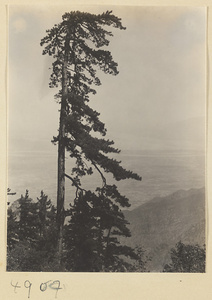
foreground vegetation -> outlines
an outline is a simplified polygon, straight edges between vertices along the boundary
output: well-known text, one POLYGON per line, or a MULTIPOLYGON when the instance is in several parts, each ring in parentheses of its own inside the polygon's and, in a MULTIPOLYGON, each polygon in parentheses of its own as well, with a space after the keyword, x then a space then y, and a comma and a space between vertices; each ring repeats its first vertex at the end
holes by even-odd
POLYGON ((130 233, 127 227, 127 221, 122 218, 122 211, 118 212, 119 218, 115 217, 113 211, 90 192, 75 201, 73 205, 70 205, 70 209, 66 211, 67 221, 64 226, 62 260, 58 260, 57 235, 57 225, 56 208, 51 202, 46 195, 42 192, 36 202, 29 197, 28 190, 26 194, 16 201, 17 205, 15 209, 12 205, 8 208, 8 226, 7 243, 8 247, 7 256, 7 271, 58 271, 81 272, 142 272, 146 270, 145 265, 146 260, 143 249, 137 248, 133 249, 119 243, 119 235, 130 236, 130 233), (109 224, 111 223, 110 230, 107 230, 109 224), (112 223, 116 218, 116 224, 112 223))
POLYGON ((202 248, 198 245, 186 245, 180 241, 176 245, 176 247, 171 249, 170 253, 171 259, 171 263, 165 265, 163 272, 171 272, 190 273, 204 273, 205 271, 205 267, 206 257, 205 248, 206 247, 202 248))
MULTIPOLYGON (((83 197, 74 203, 66 213, 67 217, 64 227, 63 247, 62 258, 62 269, 58 259, 57 238, 57 227, 56 208, 48 197, 42 192, 35 202, 29 197, 28 190, 26 194, 12 204, 8 208, 7 241, 7 271, 38 271, 55 272, 59 271, 76 272, 147 272, 150 258, 146 255, 146 251, 139 247, 132 248, 120 244, 119 237, 121 232, 130 237, 130 233, 126 226, 127 222, 122 220, 110 233, 98 225, 109 222, 109 215, 107 215, 107 209, 96 203, 96 211, 94 215, 90 206, 99 200, 93 197, 92 193, 87 193, 87 198, 83 197)), ((205 272, 205 248, 195 245, 185 244, 180 241, 170 251, 170 263, 164 266, 163 272, 176 272, 197 273, 205 272)))

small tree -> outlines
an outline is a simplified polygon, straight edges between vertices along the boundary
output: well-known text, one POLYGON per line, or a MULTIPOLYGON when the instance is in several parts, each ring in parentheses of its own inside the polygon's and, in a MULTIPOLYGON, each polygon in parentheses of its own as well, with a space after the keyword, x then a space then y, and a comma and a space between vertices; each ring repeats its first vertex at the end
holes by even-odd
POLYGON ((177 243, 175 248, 172 248, 170 253, 171 255, 171 263, 166 265, 165 266, 163 272, 178 272, 197 273, 201 273, 205 272, 205 248, 206 247, 202 248, 198 245, 187 245, 183 244, 181 241, 177 243))
POLYGON ((7 211, 7 245, 8 251, 11 251, 14 247, 19 241, 18 223, 16 213, 12 211, 13 210, 9 207, 7 211))
POLYGON ((97 272, 101 270, 101 259, 99 255, 98 246, 98 229, 96 225, 96 219, 93 213, 91 213, 91 208, 89 198, 85 198, 82 193, 75 200, 73 205, 69 205, 71 206, 69 213, 70 217, 71 217, 68 223, 65 227, 65 240, 64 238, 66 252, 65 261, 66 269, 69 271, 80 272, 93 271, 97 272))
POLYGON ((54 232, 57 230, 56 219, 56 209, 47 195, 46 196, 42 190, 39 198, 37 198, 38 209, 38 213, 39 223, 38 221, 39 234, 38 241, 35 248, 38 252, 42 252, 43 257, 45 257, 45 262, 42 269, 46 271, 55 271, 58 267, 58 261, 56 261, 57 255, 57 237, 54 232))
POLYGON ((39 235, 38 226, 39 222, 38 213, 38 207, 37 203, 33 202, 33 201, 29 196, 28 190, 26 190, 25 196, 21 195, 21 197, 19 200, 20 207, 19 208, 19 237, 20 241, 22 241, 26 240, 33 244, 34 243, 36 243, 39 235))
POLYGON ((119 241, 120 236, 130 237, 130 232, 127 226, 128 222, 124 218, 124 216, 119 207, 115 202, 118 201, 116 188, 112 186, 107 186, 103 195, 102 189, 97 189, 98 193, 85 192, 84 194, 81 192, 77 199, 75 199, 74 205, 71 205, 70 212, 71 217, 67 226, 65 226, 65 243, 67 251, 65 261, 67 270, 72 271, 101 272, 99 271, 114 272, 118 272, 131 271, 135 269, 134 265, 131 261, 135 261, 141 266, 141 255, 128 246, 122 246, 119 241), (111 199, 115 198, 115 201, 111 199))

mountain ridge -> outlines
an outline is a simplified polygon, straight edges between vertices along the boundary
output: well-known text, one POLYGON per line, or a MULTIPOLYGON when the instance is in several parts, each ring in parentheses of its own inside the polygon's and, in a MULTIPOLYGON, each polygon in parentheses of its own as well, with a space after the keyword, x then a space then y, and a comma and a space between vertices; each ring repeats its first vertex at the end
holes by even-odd
POLYGON ((147 255, 152 258, 147 268, 150 272, 159 272, 163 270, 163 266, 170 261, 170 257, 169 252, 180 240, 184 243, 191 244, 199 244, 201 247, 205 242, 205 188, 200 189, 180 190, 172 194, 165 197, 156 197, 149 201, 130 211, 124 211, 125 217, 130 223, 129 228, 131 231, 132 237, 125 239, 121 239, 122 242, 134 248, 136 246, 140 246, 145 250, 147 255))

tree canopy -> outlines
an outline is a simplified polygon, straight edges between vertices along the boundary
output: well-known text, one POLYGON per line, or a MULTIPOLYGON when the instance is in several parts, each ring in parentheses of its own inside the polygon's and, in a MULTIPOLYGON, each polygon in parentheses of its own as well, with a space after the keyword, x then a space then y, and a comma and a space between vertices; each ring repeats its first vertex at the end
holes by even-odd
POLYGON ((201 273, 205 272, 205 260, 206 256, 205 251, 205 247, 201 247, 198 245, 183 244, 181 241, 176 244, 176 247, 171 249, 170 253, 171 257, 171 263, 166 265, 165 266, 163 271, 166 272, 176 272, 195 273, 201 273))

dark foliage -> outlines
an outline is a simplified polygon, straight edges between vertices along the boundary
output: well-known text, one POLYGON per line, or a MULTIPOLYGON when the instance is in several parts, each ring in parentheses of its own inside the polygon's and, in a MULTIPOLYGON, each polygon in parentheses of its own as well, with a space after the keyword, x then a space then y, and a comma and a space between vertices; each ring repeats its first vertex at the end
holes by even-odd
POLYGON ((28 271, 33 272, 44 271, 48 272, 56 271, 85 272, 144 272, 146 262, 143 249, 133 249, 129 247, 121 245, 118 238, 120 236, 130 236, 126 221, 117 205, 105 197, 103 192, 99 193, 83 192, 79 193, 77 198, 67 213, 69 216, 69 221, 64 228, 62 267, 58 262, 56 226, 56 209, 46 195, 42 191, 40 196, 35 203, 30 199, 27 191, 25 196, 15 201, 20 204, 14 209, 12 206, 8 208, 8 216, 7 241, 8 245, 7 256, 7 271, 28 271), (37 220, 37 227, 34 226, 34 220, 37 220), (26 234, 24 238, 23 233, 26 229, 26 234), (25 215, 23 218, 23 211, 25 215))
POLYGON ((126 225, 128 224, 118 206, 105 196, 103 192, 99 194, 88 192, 83 195, 82 191, 71 207, 69 212, 71 217, 68 224, 65 227, 65 237, 64 241, 67 249, 65 261, 68 270, 89 272, 93 271, 98 272, 105 271, 116 272, 129 270, 131 265, 123 257, 128 257, 137 261, 138 256, 132 248, 120 245, 118 237, 121 236, 130 236, 130 232, 126 225))
POLYGON ((202 248, 198 245, 186 245, 181 242, 177 243, 175 248, 172 248, 170 253, 171 257, 171 263, 166 265, 165 266, 163 272, 176 272, 195 273, 204 273, 205 271, 205 258, 206 260, 205 248, 206 247, 202 248))
POLYGON ((58 264, 56 246, 57 242, 57 238, 55 233, 56 229, 56 210, 46 195, 42 191, 40 197, 37 202, 33 202, 33 200, 29 198, 28 191, 26 191, 26 195, 15 201, 20 204, 17 209, 8 208, 7 244, 8 245, 7 256, 7 271, 53 271, 58 269, 57 264, 58 264))
POLYGON ((10 250, 14 248, 15 246, 19 241, 19 237, 18 224, 16 215, 12 210, 11 208, 8 208, 7 215, 7 244, 8 250, 10 250))
POLYGON ((38 235, 37 234, 37 226, 39 221, 38 214, 38 208, 37 204, 33 202, 31 198, 29 198, 28 190, 26 190, 26 193, 24 197, 23 194, 19 200, 20 207, 19 205, 19 223, 18 221, 19 237, 20 241, 26 240, 31 243, 36 243, 38 235))

